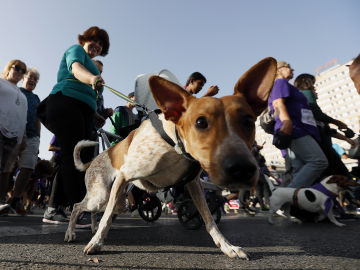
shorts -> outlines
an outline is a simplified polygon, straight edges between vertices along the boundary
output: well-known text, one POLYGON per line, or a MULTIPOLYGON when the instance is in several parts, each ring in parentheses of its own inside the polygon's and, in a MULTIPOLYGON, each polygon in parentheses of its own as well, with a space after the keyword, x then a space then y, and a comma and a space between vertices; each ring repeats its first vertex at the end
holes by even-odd
POLYGON ((26 146, 24 150, 20 153, 19 157, 18 166, 19 168, 23 168, 34 169, 37 161, 39 150, 40 141, 40 137, 36 136, 37 137, 27 138, 26 141, 26 146))
POLYGON ((5 136, 0 132, 0 172, 5 172, 5 168, 7 167, 7 164, 12 163, 16 159, 11 159, 13 158, 11 154, 15 148, 15 147, 17 143, 17 138, 8 138, 5 136))

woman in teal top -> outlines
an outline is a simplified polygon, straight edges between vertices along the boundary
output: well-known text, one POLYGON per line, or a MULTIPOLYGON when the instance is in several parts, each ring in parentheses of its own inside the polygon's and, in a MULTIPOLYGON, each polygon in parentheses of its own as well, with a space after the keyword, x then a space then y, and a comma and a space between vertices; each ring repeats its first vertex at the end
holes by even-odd
MULTIPOLYGON (((79 172, 74 166, 73 155, 73 151, 76 144, 80 141, 86 139, 90 139, 97 105, 96 106, 97 97, 101 96, 103 81, 98 69, 91 59, 99 55, 103 56, 107 55, 110 43, 107 32, 95 26, 86 30, 83 34, 78 36, 79 44, 73 45, 65 51, 61 61, 57 77, 57 83, 53 88, 47 100, 46 107, 46 119, 49 129, 56 137, 62 152, 62 163, 58 173, 56 186, 51 200, 52 204, 44 214, 44 222, 49 222, 56 221, 57 217, 55 209, 60 206, 70 206, 82 200, 86 192, 84 180, 84 173, 79 172)), ((84 149, 82 156, 83 163, 92 160, 94 149, 84 149)))

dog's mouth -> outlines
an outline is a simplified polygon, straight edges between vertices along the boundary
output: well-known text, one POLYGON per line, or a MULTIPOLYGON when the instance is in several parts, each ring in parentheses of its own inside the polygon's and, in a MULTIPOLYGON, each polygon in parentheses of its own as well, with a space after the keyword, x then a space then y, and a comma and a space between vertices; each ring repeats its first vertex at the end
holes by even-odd
POLYGON ((222 188, 231 189, 229 190, 233 189, 250 188, 255 186, 257 181, 258 176, 256 173, 253 177, 249 178, 227 178, 223 179, 219 184, 216 184, 222 188))
POLYGON ((256 184, 259 176, 259 172, 256 166, 256 169, 252 172, 254 173, 244 173, 243 175, 239 174, 231 175, 223 175, 219 178, 215 177, 210 177, 215 184, 222 188, 230 189, 234 189, 249 188, 254 187, 256 184))

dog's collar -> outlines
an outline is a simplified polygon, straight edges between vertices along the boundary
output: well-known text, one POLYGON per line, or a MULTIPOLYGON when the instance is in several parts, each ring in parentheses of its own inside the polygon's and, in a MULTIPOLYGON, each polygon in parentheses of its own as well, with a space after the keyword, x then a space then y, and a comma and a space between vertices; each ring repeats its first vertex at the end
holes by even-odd
POLYGON ((299 207, 298 200, 298 194, 301 188, 302 187, 298 188, 294 191, 293 196, 293 204, 295 207, 299 207))
POLYGON ((187 159, 194 162, 198 162, 188 153, 186 151, 183 143, 180 138, 176 129, 176 127, 174 124, 174 130, 176 142, 173 141, 164 130, 163 125, 156 112, 152 110, 148 115, 151 122, 153 126, 164 140, 170 145, 174 148, 177 153, 182 155, 187 159))
POLYGON ((191 161, 196 161, 187 151, 186 153, 185 147, 181 139, 178 134, 176 127, 176 125, 174 125, 174 131, 176 142, 174 147, 176 152, 182 155, 186 158, 191 161))
POLYGON ((178 182, 177 185, 183 185, 195 179, 196 176, 200 173, 201 169, 200 163, 196 160, 188 153, 186 151, 182 141, 181 140, 176 129, 176 125, 174 131, 175 135, 176 143, 168 136, 163 127, 162 123, 157 114, 153 111, 148 114, 150 120, 153 126, 164 140, 175 149, 175 151, 183 156, 187 159, 191 161, 189 169, 188 169, 178 182))

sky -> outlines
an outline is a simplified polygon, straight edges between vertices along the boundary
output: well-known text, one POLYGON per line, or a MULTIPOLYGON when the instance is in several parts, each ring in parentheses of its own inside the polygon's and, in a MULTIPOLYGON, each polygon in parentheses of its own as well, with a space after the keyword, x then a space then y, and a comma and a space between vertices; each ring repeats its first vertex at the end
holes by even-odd
MULTIPOLYGON (((34 0, 30 1, 1 1, 2 26, 0 57, 1 70, 11 59, 20 59, 30 66, 38 67, 40 79, 34 92, 42 99, 46 98, 55 84, 60 61, 66 49, 77 42, 77 36, 91 26, 97 26, 106 30, 110 38, 109 54, 105 57, 98 57, 104 64, 103 77, 107 85, 125 94, 134 90, 135 79, 138 74, 155 73, 163 69, 169 69, 183 85, 191 72, 199 71, 205 75, 207 81, 201 96, 210 85, 218 85, 220 90, 218 96, 231 95, 236 81, 253 65, 262 59, 269 56, 289 62, 295 70, 295 76, 305 72, 309 73, 333 59, 337 59, 339 65, 349 61, 360 53, 359 15, 360 9, 360 0, 304 0, 300 1, 282 0, 177 0, 108 0, 104 1, 82 0, 34 0)), ((42 126, 40 152, 39 157, 48 159, 52 156, 48 148, 52 134, 42 126)), ((114 108, 127 102, 104 89, 105 106, 114 108)))

